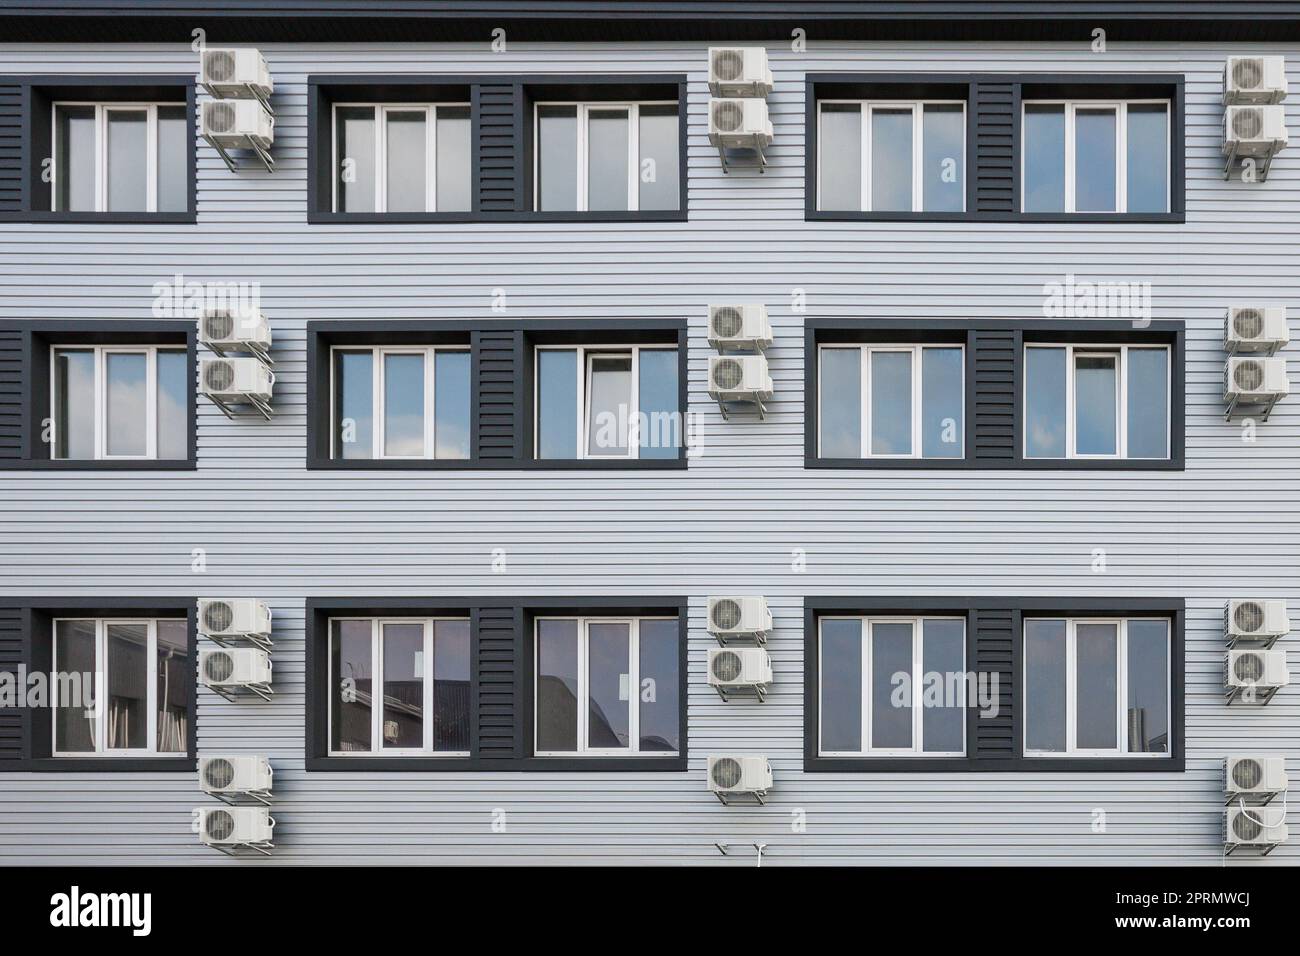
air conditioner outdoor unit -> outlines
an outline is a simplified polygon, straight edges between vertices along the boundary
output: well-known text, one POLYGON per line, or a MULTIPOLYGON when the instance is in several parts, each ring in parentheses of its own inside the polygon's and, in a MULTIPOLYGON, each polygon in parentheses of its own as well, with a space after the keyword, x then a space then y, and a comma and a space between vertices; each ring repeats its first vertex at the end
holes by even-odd
POLYGON ((199 656, 200 678, 205 686, 228 698, 242 690, 250 691, 266 699, 270 699, 270 687, 272 679, 272 664, 267 650, 255 647, 202 649, 199 656))
POLYGON ((766 413, 762 404, 773 396, 773 386, 766 357, 759 355, 749 356, 722 355, 709 357, 709 396, 720 403, 741 401, 758 403, 760 414, 766 413))
POLYGON ((233 358, 203 359, 200 363, 200 375, 201 391, 211 398, 228 403, 257 401, 270 404, 275 375, 258 359, 250 357, 233 358))
POLYGON ((709 104, 709 138, 712 145, 719 148, 752 148, 761 149, 773 141, 773 128, 768 116, 768 105, 765 99, 754 97, 728 97, 724 98, 711 98, 709 104))
POLYGON ((1285 59, 1281 56, 1229 56, 1225 63, 1223 85, 1223 104, 1228 105, 1253 104, 1273 104, 1282 102, 1288 96, 1288 83, 1285 70, 1285 59))
POLYGON ((1229 802, 1244 797, 1270 797, 1288 790, 1288 780, 1285 768, 1285 760, 1282 756, 1234 755, 1225 759, 1225 793, 1229 802))
POLYGON ((757 640, 760 644, 765 643, 767 636, 772 630, 772 617, 765 598, 761 596, 720 596, 708 598, 708 631, 718 639, 719 643, 725 645, 729 639, 750 638, 757 640))
POLYGON ((1275 809, 1257 807, 1228 807, 1225 813, 1225 847, 1228 854, 1241 846, 1261 848, 1266 856, 1276 845, 1287 842, 1289 834, 1282 811, 1275 809))
POLYGON ((709 51, 709 90, 716 97, 765 97, 773 90, 773 77, 768 65, 767 50, 762 47, 711 47, 709 51))
POLYGON ((710 648, 708 656, 708 681, 726 701, 732 693, 753 693, 760 701, 764 700, 773 678, 770 658, 767 651, 760 647, 710 648))
POLYGON ((197 811, 200 836, 202 844, 219 847, 228 847, 241 845, 270 849, 275 822, 266 807, 237 807, 224 806, 213 808, 201 808, 197 811))
POLYGON ((1225 682, 1228 689, 1227 697, 1229 704, 1246 693, 1247 699, 1266 703, 1282 688, 1289 684, 1290 677, 1284 650, 1270 649, 1251 649, 1247 650, 1231 650, 1227 652, 1225 682))
POLYGON ((230 309, 209 309, 199 318, 198 329, 199 341, 213 351, 224 357, 227 352, 250 352, 257 355, 265 361, 269 361, 269 350, 271 346, 271 329, 265 316, 255 311, 238 312, 230 309))
POLYGON ((251 148, 255 146, 268 151, 274 142, 274 117, 258 100, 209 100, 202 103, 201 120, 201 134, 213 147, 234 148, 251 148))
POLYGON ((1226 106, 1223 124, 1223 154, 1239 157, 1271 156, 1287 145, 1288 137, 1283 106, 1276 105, 1226 106))
POLYGON ((761 304, 725 304, 709 306, 708 340, 711 346, 719 350, 736 349, 763 351, 771 345, 773 337, 765 306, 761 304))
POLYGON ((223 97, 267 99, 273 94, 273 82, 266 60, 256 48, 205 48, 201 55, 201 84, 214 96, 223 97))
POLYGON ((1225 628, 1229 641, 1265 641, 1270 644, 1289 633, 1291 626, 1286 602, 1281 600, 1238 599, 1229 601, 1225 610, 1225 628))
POLYGON ((715 794, 725 806, 734 796, 751 796, 761 804, 765 802, 766 796, 772 785, 772 771, 766 755, 725 755, 710 755, 707 760, 707 766, 709 790, 715 794))
POLYGON ((1230 357, 1225 364, 1224 399, 1230 406, 1228 413, 1229 417, 1237 404, 1265 404, 1271 406, 1289 394, 1289 382, 1285 358, 1276 357, 1230 357))
POLYGON ((269 607, 259 600, 242 599, 200 599, 198 603, 198 631, 219 643, 235 639, 249 639, 262 646, 269 646, 272 629, 272 616, 269 607))
POLYGON ((273 771, 266 758, 258 755, 205 756, 199 760, 200 785, 203 792, 222 798, 241 796, 255 796, 262 800, 268 798, 273 785, 273 771))
POLYGON ((1232 306, 1227 309, 1224 332, 1224 348, 1229 354, 1260 353, 1271 355, 1289 343, 1289 335, 1286 308, 1282 306, 1250 306, 1232 306))

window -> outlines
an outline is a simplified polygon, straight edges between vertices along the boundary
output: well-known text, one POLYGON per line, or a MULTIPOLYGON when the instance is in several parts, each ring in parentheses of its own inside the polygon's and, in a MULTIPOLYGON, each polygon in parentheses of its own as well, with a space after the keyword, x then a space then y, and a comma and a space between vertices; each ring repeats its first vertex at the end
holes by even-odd
POLYGON ((1122 346, 1032 345, 1025 348, 1025 458, 1089 458, 1168 459, 1170 452, 1170 353, 1167 346, 1122 346))
POLYGON ((540 211, 629 211, 678 210, 680 205, 680 181, 678 104, 672 101, 631 103, 538 103, 535 108, 535 208, 540 211))
POLYGON ((682 443, 683 422, 679 404, 678 350, 674 347, 616 345, 575 347, 538 346, 536 350, 536 425, 535 454, 537 459, 677 459, 682 443))
POLYGON ((965 752, 965 713, 967 693, 965 666, 965 623, 963 618, 833 617, 819 617, 819 753, 824 756, 963 756, 965 752))
POLYGON ((53 210, 63 212, 185 212, 188 208, 188 187, 192 160, 188 152, 189 119, 185 104, 115 103, 108 104, 60 102, 53 105, 53 210))
POLYGON ((463 348, 404 346, 363 348, 340 346, 332 348, 332 416, 333 456, 337 459, 469 459, 470 455, 470 352, 463 348))
POLYGON ((190 733, 189 684, 194 666, 189 656, 188 623, 185 619, 56 619, 53 623, 53 752, 54 756, 126 756, 187 754, 190 733))
POLYGON ((965 208, 965 103, 960 101, 897 101, 823 100, 818 103, 818 206, 819 210, 879 212, 962 212, 965 208))
POLYGON ((51 347, 51 399, 54 459, 186 459, 188 454, 188 400, 193 385, 188 376, 188 356, 184 349, 138 346, 67 346, 51 347))
POLYGON ((679 651, 680 631, 678 618, 625 617, 620 618, 543 617, 535 619, 535 754, 539 756, 570 755, 675 755, 680 749, 679 651))
POLYGON ((334 210, 338 212, 409 213, 458 212, 471 210, 470 106, 459 104, 404 104, 389 105, 363 104, 335 104, 334 109, 334 210))
POLYGON ((1170 100, 1134 100, 1113 102, 1093 101, 1027 101, 1023 107, 1023 208, 1025 212, 1066 213, 1162 213, 1170 211, 1170 100))
POLYGON ((470 622, 463 618, 342 618, 330 620, 329 752, 334 756, 379 755, 468 756, 470 751, 470 622), (375 702, 376 688, 380 694, 381 705, 375 702))
POLYGON ((962 458, 964 454, 964 349, 959 346, 890 345, 863 346, 825 345, 819 348, 818 398, 819 452, 822 458, 962 458))
POLYGON ((1170 754, 1170 620, 1147 618, 1046 618, 1024 620, 1025 752, 1027 756, 1059 755, 1098 756, 1170 754))

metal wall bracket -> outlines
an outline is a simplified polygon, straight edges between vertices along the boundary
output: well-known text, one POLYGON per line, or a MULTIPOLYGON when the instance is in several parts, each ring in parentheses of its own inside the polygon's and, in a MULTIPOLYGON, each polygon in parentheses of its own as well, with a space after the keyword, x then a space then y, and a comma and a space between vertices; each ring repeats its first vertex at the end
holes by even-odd
MULTIPOLYGON (((261 683, 259 684, 249 684, 241 685, 241 689, 245 690, 267 701, 272 699, 273 691, 270 684, 261 683)), ((236 701, 240 695, 235 688, 204 685, 225 699, 232 702, 236 701)))
POLYGON ((214 792, 209 794, 224 803, 231 806, 243 806, 255 803, 268 807, 272 806, 272 795, 270 791, 264 790, 260 791, 214 792))
MULTIPOLYGON (((207 396, 231 421, 241 418, 254 417, 253 414, 235 412, 230 404, 211 395, 207 396)), ((254 409, 254 413, 269 421, 272 417, 272 409, 268 402, 249 396, 245 400, 254 409)))
MULTIPOLYGON (((1278 687, 1266 689, 1257 693, 1253 702, 1260 705, 1265 705, 1271 701, 1281 688, 1278 687)), ((1230 706, 1237 701, 1250 702, 1244 700, 1243 696, 1246 688, 1238 687, 1233 687, 1225 695, 1225 703, 1230 706)))
POLYGON ((219 844, 207 844, 229 856, 237 858, 243 855, 239 851, 252 851, 252 854, 258 854, 269 857, 274 846, 271 842, 259 843, 219 844))

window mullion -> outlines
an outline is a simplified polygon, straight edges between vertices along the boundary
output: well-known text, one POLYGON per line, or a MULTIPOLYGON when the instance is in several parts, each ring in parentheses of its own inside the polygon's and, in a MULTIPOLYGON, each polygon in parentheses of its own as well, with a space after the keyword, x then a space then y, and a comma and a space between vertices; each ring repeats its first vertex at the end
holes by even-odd
POLYGON ((96 152, 95 167, 95 209, 99 212, 107 211, 107 159, 108 155, 107 138, 107 112, 104 106, 98 104, 95 108, 95 148, 96 152))
POLYGON ((640 692, 639 657, 639 620, 633 617, 629 622, 629 753, 639 753, 639 714, 640 692))
POLYGON ((157 405, 158 401, 157 388, 158 383, 157 370, 157 351, 156 347, 150 347, 146 352, 146 459, 157 459, 157 405))
POLYGON ((1076 622, 1072 619, 1067 619, 1066 650, 1066 723, 1067 729, 1066 754, 1073 754, 1077 752, 1077 635, 1076 622))
POLYGON ((922 715, 924 703, 923 696, 923 629, 921 619, 913 619, 912 624, 913 673, 912 678, 912 719, 913 729, 911 749, 913 753, 923 753, 923 726, 922 715))
POLYGON ((861 391, 860 402, 862 423, 861 428, 861 456, 865 458, 871 456, 871 427, 870 376, 870 365, 871 349, 864 345, 860 350, 860 373, 861 391))
POLYGON ((382 653, 383 629, 382 620, 375 618, 372 622, 371 702, 372 741, 371 753, 381 753, 383 748, 383 678, 382 669, 383 657, 382 653))
POLYGON ((434 625, 432 619, 426 619, 423 623, 423 658, 421 672, 423 683, 423 691, 422 695, 424 710, 422 724, 422 734, 423 750, 427 753, 433 752, 434 678, 434 658, 433 635, 434 625))
POLYGON ((871 123, 872 109, 869 103, 864 101, 861 107, 861 149, 862 157, 861 161, 863 173, 861 206, 864 212, 871 212, 871 198, 872 172, 870 156, 871 142, 871 123))
POLYGON ((914 102, 911 106, 912 124, 912 173, 913 197, 912 208, 914 212, 924 211, 922 192, 923 184, 923 134, 922 130, 923 104, 914 102))
POLYGON ((1077 413, 1075 398, 1075 359, 1073 346, 1065 346, 1066 366, 1066 398, 1065 402, 1066 420, 1066 437, 1067 441, 1066 458, 1073 458, 1077 457, 1076 448, 1076 426, 1075 417, 1077 413))
POLYGON ((589 706, 588 697, 588 636, 587 632, 588 622, 584 619, 578 618, 577 637, 578 642, 577 653, 578 674, 577 715, 578 732, 577 737, 577 753, 584 753, 588 750, 587 733, 587 718, 589 706))
POLYGON ((387 185, 386 168, 387 146, 387 109, 382 106, 376 106, 375 139, 374 155, 375 159, 375 208, 378 213, 387 212, 387 185))
POLYGON ((587 146, 588 132, 587 125, 589 120, 588 107, 580 103, 576 108, 577 127, 576 131, 577 141, 576 155, 577 173, 577 188, 576 203, 577 211, 587 211, 588 174, 587 161, 587 146))
POLYGON ((1128 346, 1124 345, 1120 347, 1116 362, 1116 393, 1117 397, 1115 418, 1116 432, 1116 449, 1118 458, 1124 459, 1128 458, 1127 445, 1127 382, 1128 360, 1128 346))
POLYGON ((1075 192, 1076 178, 1075 155, 1075 105, 1067 102, 1064 106, 1065 132, 1065 212, 1072 213, 1076 212, 1075 192))
POLYGON ((146 210, 150 212, 157 212, 158 184, 157 151, 158 126, 157 104, 150 104, 146 110, 146 210))
POLYGON ((639 166, 640 160, 639 137, 639 104, 628 104, 628 125, 629 129, 628 138, 629 166, 628 199, 628 211, 639 211, 639 166))
POLYGON ((1127 211, 1127 103, 1122 101, 1116 104, 1116 145, 1115 149, 1116 191, 1116 213, 1122 213, 1127 211))
POLYGON ((1127 699, 1127 619, 1120 619, 1117 623, 1117 640, 1116 685, 1117 689, 1116 712, 1117 727, 1116 744, 1119 754, 1123 755, 1129 752, 1128 739, 1128 727, 1126 703, 1127 699))
POLYGON ((586 348, 579 346, 576 351, 577 390, 576 417, 577 439, 576 446, 579 460, 587 458, 587 443, 588 437, 585 421, 587 409, 587 390, 586 386, 587 372, 586 367, 587 363, 586 348))
POLYGON ((157 672, 158 654, 156 620, 149 620, 146 624, 146 659, 145 664, 147 713, 146 728, 146 750, 151 754, 157 754, 158 712, 157 690, 158 686, 157 672))
POLYGON ((628 457, 632 459, 639 459, 640 432, 639 425, 639 368, 640 346, 633 346, 631 350, 630 371, 630 393, 628 401, 628 457))
POLYGON ((870 618, 863 618, 862 623, 862 706, 861 747, 863 753, 871 752, 871 683, 872 675, 871 658, 873 638, 870 618))
POLYGON ((911 378, 912 392, 910 405, 912 441, 911 457, 922 458, 922 423, 921 404, 923 392, 922 387, 923 364, 922 359, 922 346, 913 346, 911 352, 911 378))
POLYGON ((435 411, 435 383, 434 379, 436 363, 436 353, 434 348, 430 347, 425 350, 424 403, 424 458, 436 458, 435 411))
POLYGON ((106 368, 106 358, 102 348, 97 346, 94 349, 94 406, 93 413, 94 427, 95 459, 107 458, 107 434, 108 422, 106 368))
POLYGON ((109 709, 108 702, 108 664, 106 622, 102 619, 97 619, 95 623, 96 627, 95 670, 93 677, 95 688, 96 732, 95 753, 102 754, 107 750, 109 709))
POLYGON ((434 104, 426 108, 426 194, 425 205, 428 212, 437 212, 437 133, 436 129, 437 117, 437 108, 434 104))

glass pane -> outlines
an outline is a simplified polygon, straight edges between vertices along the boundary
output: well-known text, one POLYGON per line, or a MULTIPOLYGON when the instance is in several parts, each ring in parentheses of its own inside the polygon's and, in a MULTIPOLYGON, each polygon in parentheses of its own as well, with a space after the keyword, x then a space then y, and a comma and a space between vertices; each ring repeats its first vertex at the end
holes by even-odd
POLYGON ((1075 210, 1079 212, 1096 211, 1114 211, 1116 207, 1116 117, 1114 109, 1080 109, 1075 110, 1075 210))
POLYGON ((157 211, 186 211, 188 207, 188 184, 191 165, 188 147, 188 125, 187 112, 185 106, 158 106, 157 114, 157 211))
POLYGON ((857 211, 862 209, 862 143, 861 106, 857 104, 823 104, 821 108, 819 139, 817 146, 820 171, 819 208, 825 210, 848 210, 857 211))
POLYGON ((546 349, 537 351, 538 365, 537 458, 542 459, 575 459, 577 455, 577 413, 578 389, 577 351, 568 349, 546 349))
POLYGON ((678 210, 680 203, 679 138, 678 110, 676 105, 656 105, 639 107, 639 210, 678 210))
POLYGON ((95 106, 67 106, 57 108, 56 130, 57 150, 55 173, 56 200, 55 208, 60 211, 95 211, 96 151, 95 106))
POLYGON ((156 355, 157 385, 157 413, 156 417, 157 437, 157 457, 161 459, 185 459, 188 455, 188 396, 192 387, 187 375, 187 355, 184 351, 159 350, 156 355))
POLYGON ((382 746, 388 748, 420 749, 423 745, 424 697, 424 625, 417 623, 387 623, 382 625, 383 709, 382 746))
POLYGON ((422 109, 418 111, 385 111, 386 139, 386 166, 387 212, 421 212, 427 209, 427 113, 422 109))
POLYGON ((468 107, 438 107, 436 115, 437 160, 436 165, 436 207, 439 212, 470 211, 471 207, 471 167, 470 116, 468 107))
POLYGON ((573 752, 577 750, 578 622, 573 619, 537 621, 536 749, 540 752, 573 752))
POLYGON ((373 455, 373 353, 369 350, 357 351, 334 351, 334 454, 336 458, 351 459, 370 459, 373 455))
POLYGON ((1066 622, 1062 620, 1026 620, 1024 624, 1025 690, 1025 749, 1038 752, 1064 752, 1067 746, 1066 699, 1066 622))
POLYGON ((157 649, 157 718, 157 751, 161 753, 183 753, 188 751, 189 727, 189 713, 187 699, 187 683, 192 672, 192 665, 188 651, 188 623, 182 620, 161 620, 156 623, 157 649))
POLYGON ((1117 451, 1117 413, 1118 398, 1117 355, 1083 355, 1075 353, 1075 439, 1076 453, 1082 455, 1114 455, 1117 451))
POLYGON ((862 751, 862 645, 863 621, 856 619, 825 619, 820 622, 820 750, 827 753, 858 752, 862 751))
POLYGON ((107 208, 111 211, 144 211, 147 207, 147 140, 148 126, 147 111, 109 110, 107 114, 108 155, 107 160, 107 208))
POLYGON ((423 354, 399 354, 384 354, 384 451, 387 456, 418 457, 424 455, 424 415, 425 393, 424 374, 425 358, 423 354))
POLYGON ((926 457, 963 457, 963 409, 964 405, 963 354, 961 348, 923 348, 922 353, 922 391, 921 406, 922 454, 926 457))
POLYGON ((964 709, 965 705, 964 624, 961 620, 925 620, 923 626, 922 669, 924 677, 922 693, 933 694, 942 689, 936 700, 925 699, 921 717, 923 751, 934 753, 962 753, 965 749, 964 709))
POLYGON ((873 749, 910 749, 912 745, 912 684, 913 626, 907 623, 871 624, 871 745, 873 749))
POLYGON ((678 379, 678 351, 674 349, 642 349, 639 354, 638 383, 638 397, 640 418, 638 422, 640 458, 677 458, 682 441, 682 416, 679 410, 678 379))
POLYGON ((1025 212, 1063 212, 1065 208, 1065 122, 1063 105, 1026 104, 1024 118, 1024 157, 1022 174, 1024 178, 1023 202, 1025 212))
POLYGON ((1169 166, 1167 128, 1167 107, 1163 104, 1132 104, 1127 107, 1126 173, 1127 212, 1168 212, 1168 180, 1169 166))
POLYGON ((644 752, 677 752, 680 745, 679 676, 678 668, 680 639, 679 623, 675 620, 644 620, 639 623, 639 749, 644 752))
POLYGON ((1026 398, 1025 453, 1027 457, 1066 458, 1066 350, 1062 348, 1034 348, 1025 348, 1025 390, 1026 398))
POLYGON ((375 212, 377 173, 375 163, 375 109, 371 107, 341 107, 336 110, 336 147, 337 211, 358 212, 375 212))
POLYGON ((435 455, 439 458, 466 459, 470 457, 470 352, 438 351, 435 355, 435 455))
POLYGON ((106 623, 108 704, 106 749, 147 749, 149 744, 147 733, 148 707, 148 641, 146 624, 106 623))
POLYGON ((827 348, 820 350, 819 388, 819 406, 820 456, 824 458, 859 458, 862 454, 861 432, 862 424, 861 393, 861 375, 862 353, 858 348, 827 348))
POLYGON ((1127 625, 1127 707, 1126 711, 1128 752, 1167 753, 1169 749, 1168 718, 1169 671, 1168 666, 1168 622, 1155 620, 1130 620, 1127 625))
POLYGON ((871 453, 878 455, 910 455, 912 448, 912 353, 873 351, 871 355, 870 383, 871 391, 871 453))
POLYGON ((433 750, 438 751, 468 752, 470 748, 471 679, 470 674, 470 626, 467 620, 433 621, 433 750))
POLYGON ((876 211, 911 211, 913 204, 912 192, 913 174, 913 147, 912 114, 910 109, 878 109, 871 110, 871 210, 876 211))
POLYGON ((95 455, 95 353, 89 350, 57 350, 55 354, 55 393, 54 397, 55 437, 55 457, 62 459, 93 459, 95 455))
POLYGON ((924 105, 923 124, 923 159, 922 163, 923 207, 924 211, 961 211, 964 207, 964 107, 960 104, 924 105))
POLYGON ((85 753, 95 751, 95 726, 93 712, 96 663, 96 629, 94 621, 58 621, 55 627, 55 680, 53 690, 56 696, 57 708, 55 715, 55 751, 62 753, 85 753))
POLYGON ((1127 354, 1127 455, 1131 458, 1168 458, 1168 350, 1162 349, 1130 348, 1127 354))
POLYGON ((572 211, 577 209, 577 114, 575 106, 544 106, 538 108, 538 141, 537 146, 538 168, 538 210, 572 211))
POLYGON ((109 456, 142 456, 147 454, 147 355, 140 353, 105 353, 106 385, 106 449, 109 456))
POLYGON ((354 621, 332 621, 331 626, 331 674, 333 685, 331 689, 331 752, 367 752, 371 750, 371 720, 373 695, 372 666, 372 623, 368 620, 354 621))
POLYGON ((587 452, 592 456, 626 457, 628 450, 628 427, 631 408, 631 354, 607 356, 593 356, 589 358, 589 384, 587 452))
POLYGON ((1076 744, 1079 750, 1112 749, 1117 748, 1117 706, 1118 625, 1111 623, 1090 623, 1080 622, 1076 625, 1077 645, 1076 684, 1077 717, 1076 744))
POLYGON ((587 743, 589 748, 624 748, 630 745, 630 707, 632 692, 630 684, 630 627, 626 624, 609 624, 595 623, 588 625, 588 687, 589 699, 587 743))
POLYGON ((630 127, 627 110, 591 110, 588 114, 588 210, 627 210, 629 206, 628 184, 629 136, 630 127))

